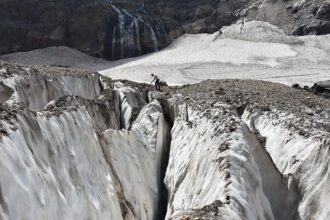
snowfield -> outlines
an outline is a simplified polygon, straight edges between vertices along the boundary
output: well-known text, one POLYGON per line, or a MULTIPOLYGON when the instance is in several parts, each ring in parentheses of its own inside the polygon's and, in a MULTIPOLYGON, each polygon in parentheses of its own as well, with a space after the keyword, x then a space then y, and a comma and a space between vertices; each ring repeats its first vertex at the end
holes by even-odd
POLYGON ((240 25, 234 25, 223 28, 221 36, 219 33, 209 34, 185 35, 175 41, 171 46, 166 49, 146 56, 114 62, 111 68, 100 71, 103 74, 112 78, 121 79, 125 78, 133 80, 146 82, 150 81, 150 73, 156 73, 162 79, 171 84, 178 84, 195 83, 207 79, 253 79, 264 80, 289 84, 299 83, 305 85, 311 85, 316 81, 325 80, 330 78, 330 55, 330 36, 318 36, 296 37, 287 36, 283 31, 267 23, 261 22, 254 21, 247 22, 243 30, 242 34, 239 33, 240 25))
POLYGON ((254 79, 278 82, 290 85, 296 83, 304 85, 311 85, 317 81, 330 79, 330 35, 322 36, 310 36, 300 37, 288 36, 281 30, 267 23, 258 21, 251 21, 246 23, 242 33, 240 33, 240 23, 222 29, 222 36, 218 32, 211 34, 184 35, 176 40, 166 49, 140 57, 111 62, 90 57, 75 50, 65 47, 49 48, 22 53, 18 53, 1 56, 0 59, 7 61, 12 61, 25 64, 64 65, 95 70, 106 76, 116 79, 127 79, 139 82, 148 82, 152 80, 149 74, 154 73, 169 84, 175 85, 180 84, 196 83, 208 79, 254 79))

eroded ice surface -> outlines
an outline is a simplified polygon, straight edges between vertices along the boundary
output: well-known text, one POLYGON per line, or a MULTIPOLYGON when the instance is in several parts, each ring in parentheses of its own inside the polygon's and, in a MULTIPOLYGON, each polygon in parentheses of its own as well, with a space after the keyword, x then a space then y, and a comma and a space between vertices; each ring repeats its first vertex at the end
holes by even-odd
MULTIPOLYGON (((157 159, 162 160, 162 155, 155 152, 156 147, 162 149, 164 145, 156 137, 162 138, 163 131, 158 123, 157 117, 162 117, 162 108, 158 103, 158 108, 154 109, 154 121, 148 121, 149 114, 148 110, 142 110, 139 116, 139 127, 154 127, 156 131, 146 129, 143 134, 150 138, 144 139, 141 132, 134 132, 126 130, 119 130, 121 121, 125 121, 125 114, 121 114, 122 102, 118 102, 115 94, 118 90, 101 91, 100 75, 81 76, 43 75, 36 73, 23 75, 19 77, 13 75, 3 81, 16 90, 12 100, 6 104, 17 106, 21 103, 25 106, 18 109, 1 120, 2 136, 0 142, 0 219, 142 219, 156 219, 159 199, 160 175, 157 169, 160 165, 157 159), (36 85, 33 89, 28 86, 21 86, 22 82, 32 82, 36 85), (34 110, 44 106, 51 99, 57 100, 49 102, 46 109, 34 110), (159 126, 161 134, 156 134, 159 126), (40 102, 36 101, 39 94, 40 102)), ((142 95, 137 88, 125 87, 123 92, 127 103, 125 108, 136 107, 135 103, 146 105, 142 95)))
POLYGON ((165 180, 170 194, 167 215, 167 219, 203 217, 211 219, 294 219, 297 212, 297 191, 288 188, 288 182, 277 169, 257 139, 237 116, 227 108, 203 110, 197 106, 187 108, 186 105, 182 105, 172 130, 172 138, 170 158, 165 180), (217 209, 212 209, 205 211, 206 205, 213 205, 217 209), (235 132, 229 132, 232 128, 235 132))

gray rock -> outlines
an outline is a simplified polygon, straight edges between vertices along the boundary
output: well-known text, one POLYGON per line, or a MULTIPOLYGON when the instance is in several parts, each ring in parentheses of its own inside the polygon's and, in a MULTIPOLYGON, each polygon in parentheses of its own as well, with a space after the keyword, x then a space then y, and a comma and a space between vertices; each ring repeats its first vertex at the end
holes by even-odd
POLYGON ((320 19, 329 20, 330 20, 330 3, 329 1, 325 1, 327 2, 322 3, 317 12, 316 17, 320 19))
POLYGON ((14 92, 13 90, 2 82, 0 82, 0 103, 2 103, 8 100, 9 98, 10 100, 10 98, 14 92))
POLYGON ((289 34, 299 35, 314 34, 330 34, 330 4, 328 0, 313 0, 309 1, 299 0, 292 1, 276 0, 269 1, 259 0, 194 0, 186 1, 164 0, 113 0, 112 4, 116 6, 121 13, 115 10, 108 0, 55 0, 51 1, 33 0, 2 0, 0 8, 0 54, 9 53, 53 46, 69 46, 94 56, 112 60, 136 56, 164 48, 174 39, 185 33, 213 33, 222 27, 233 23, 242 17, 246 17, 266 21, 283 29, 289 34))
POLYGON ((311 92, 315 93, 316 94, 320 95, 326 98, 330 98, 330 80, 325 80, 327 81, 321 81, 314 84, 312 88, 311 86, 311 92))

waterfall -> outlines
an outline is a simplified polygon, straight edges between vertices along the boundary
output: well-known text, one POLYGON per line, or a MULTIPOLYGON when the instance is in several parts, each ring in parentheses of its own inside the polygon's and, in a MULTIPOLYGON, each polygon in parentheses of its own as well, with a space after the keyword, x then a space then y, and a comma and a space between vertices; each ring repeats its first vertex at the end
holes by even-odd
POLYGON ((154 31, 152 27, 148 24, 146 24, 150 31, 150 34, 151 40, 153 43, 153 45, 154 51, 158 51, 158 44, 156 36, 154 31))
POLYGON ((138 19, 134 19, 135 30, 137 43, 138 54, 141 55, 142 52, 140 43, 140 39, 139 26, 138 19))
POLYGON ((162 37, 163 35, 167 35, 164 27, 159 22, 155 22, 155 24, 153 24, 146 22, 138 12, 137 15, 130 13, 124 9, 121 9, 114 5, 110 2, 111 6, 117 14, 118 20, 117 25, 114 27, 112 37, 112 58, 113 60, 126 58, 129 57, 139 56, 146 53, 158 51, 160 47, 161 42, 169 43, 167 37, 162 37))

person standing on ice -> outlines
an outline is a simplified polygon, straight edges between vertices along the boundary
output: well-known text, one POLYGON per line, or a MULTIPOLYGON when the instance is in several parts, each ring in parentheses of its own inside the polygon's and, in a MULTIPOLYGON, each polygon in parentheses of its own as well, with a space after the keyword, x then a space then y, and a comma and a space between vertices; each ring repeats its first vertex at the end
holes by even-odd
POLYGON ((160 80, 156 75, 152 74, 150 75, 154 78, 153 79, 151 83, 155 82, 155 87, 157 91, 160 91, 160 80))
POLYGON ((244 17, 242 21, 241 21, 240 34, 244 31, 243 30, 245 24, 245 20, 244 17))

